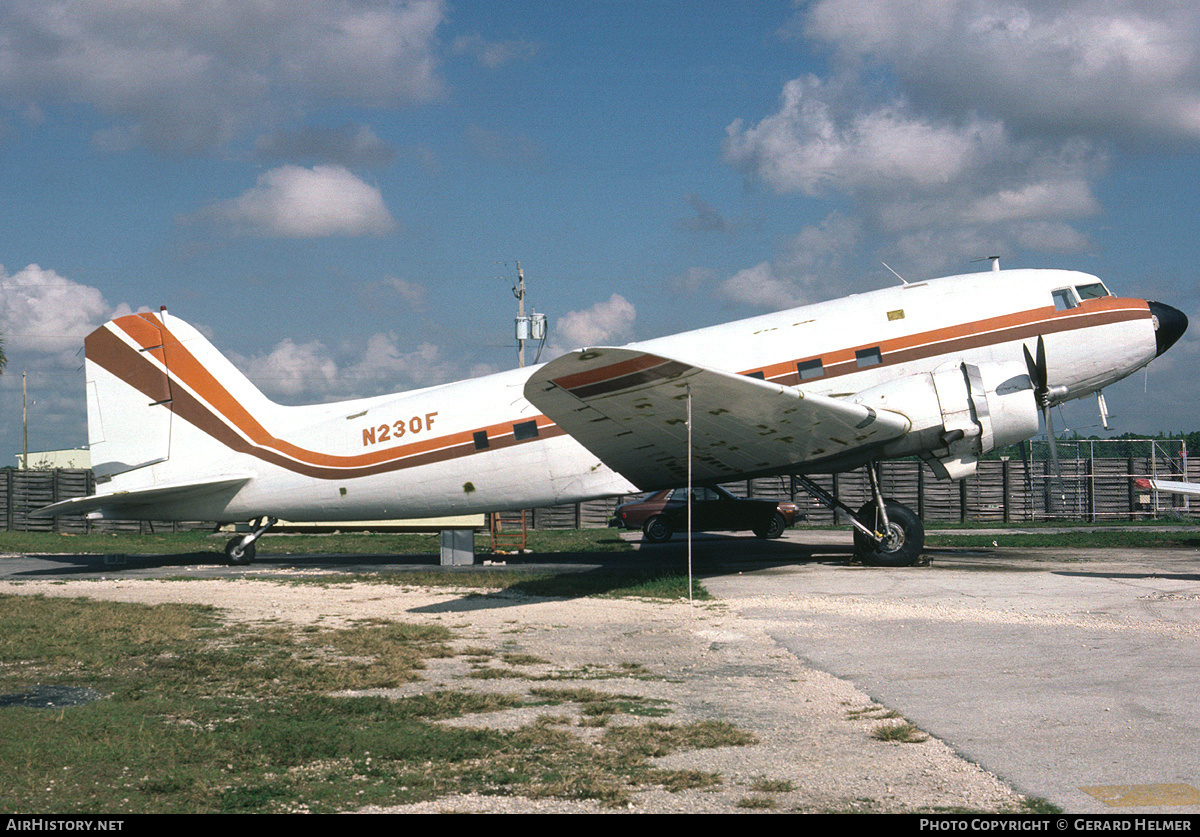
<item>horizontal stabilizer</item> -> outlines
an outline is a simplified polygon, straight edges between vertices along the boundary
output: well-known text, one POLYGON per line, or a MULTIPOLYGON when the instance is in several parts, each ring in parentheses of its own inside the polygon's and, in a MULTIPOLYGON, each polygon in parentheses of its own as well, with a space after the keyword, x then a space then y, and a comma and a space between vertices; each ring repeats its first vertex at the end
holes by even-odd
POLYGON ((593 348, 562 355, 533 374, 525 387, 526 398, 600 460, 645 491, 682 484, 687 475, 687 398, 692 398, 693 479, 698 482, 719 482, 757 473, 782 472, 847 453, 903 435, 911 425, 905 416, 741 375, 703 367, 633 349, 593 348))
POLYGON ((250 480, 251 475, 223 475, 189 482, 160 485, 142 489, 92 495, 65 500, 30 512, 30 517, 51 517, 69 514, 85 514, 100 513, 96 516, 112 519, 122 519, 121 509, 131 510, 151 504, 157 505, 183 501, 192 501, 222 491, 232 492, 250 480))

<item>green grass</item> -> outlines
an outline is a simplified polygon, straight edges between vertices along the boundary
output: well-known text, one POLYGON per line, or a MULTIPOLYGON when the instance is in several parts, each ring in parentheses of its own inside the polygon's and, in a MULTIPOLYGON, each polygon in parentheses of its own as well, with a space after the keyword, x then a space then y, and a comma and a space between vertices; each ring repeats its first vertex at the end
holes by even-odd
MULTIPOLYGON (((980 523, 957 524, 934 522, 926 524, 929 529, 952 530, 944 534, 927 534, 926 545, 933 547, 987 548, 993 546, 1027 548, 1093 548, 1200 547, 1200 527, 1192 531, 1173 528, 1179 521, 1143 521, 1077 524, 1069 531, 1049 531, 1063 526, 1057 523, 1021 523, 1006 527, 980 523), (1000 533, 977 534, 978 528, 1001 529, 1000 533), (1004 528, 1047 531, 1019 531, 1003 532, 1004 528)), ((210 554, 215 562, 223 562, 223 546, 230 535, 193 532, 138 535, 124 534, 61 535, 48 533, 0 532, 0 553, 27 554, 108 554, 145 555, 210 554)), ((259 555, 313 554, 324 555, 415 555, 438 556, 440 548, 437 534, 407 533, 344 533, 326 534, 267 534, 257 543, 259 555)), ((632 552, 636 546, 609 529, 529 531, 527 556, 532 557, 560 554, 632 552)), ((485 533, 476 536, 476 555, 483 557, 491 556, 490 539, 485 533)), ((511 555, 496 555, 499 560, 512 561, 511 555)), ((649 577, 641 583, 651 584, 649 577)))
MULTIPOLYGON (((338 582, 363 582, 474 589, 482 593, 506 591, 544 597, 610 596, 661 599, 689 598, 687 575, 658 568, 624 568, 555 572, 514 564, 503 567, 437 568, 416 566, 401 573, 375 574, 338 574, 338 582)), ((0 532, 0 553, 25 554, 54 554, 197 555, 202 564, 210 555, 212 562, 224 564, 222 547, 227 537, 195 532, 156 535, 98 534, 77 536, 42 533, 0 532)), ((259 542, 259 556, 275 554, 374 555, 428 555, 433 565, 439 550, 438 536, 421 534, 346 534, 328 535, 266 535, 259 542)), ((544 531, 530 537, 532 555, 630 552, 633 546, 606 529, 544 531)), ((691 599, 701 602, 712 598, 700 582, 692 579, 691 599)), ((309 576, 293 583, 328 583, 328 579, 309 576)), ((478 553, 486 556, 487 536, 477 538, 478 553)), ((245 572, 254 574, 253 564, 245 572)))
POLYGON ((664 703, 591 689, 539 688, 521 695, 454 689, 401 698, 333 696, 336 691, 396 686, 417 679, 429 659, 452 654, 452 635, 443 627, 370 620, 347 628, 227 625, 213 608, 167 604, 152 606, 35 596, 0 596, 0 694, 23 693, 40 684, 87 686, 106 696, 84 705, 48 709, 0 707, 0 810, 122 814, 148 812, 331 812, 428 800, 460 792, 594 800, 614 805, 627 803, 633 789, 653 784, 678 789, 718 785, 720 777, 710 772, 659 770, 648 760, 678 750, 752 743, 752 737, 726 723, 670 724, 664 703), (560 712, 514 730, 439 725, 434 721, 523 705, 578 709, 579 723, 560 712), (598 735, 582 736, 572 725, 604 728, 598 735), (630 719, 610 728, 607 721, 619 712, 630 719))
POLYGON ((1023 548, 1093 548, 1200 547, 1200 531, 1170 530, 1157 530, 1151 527, 1132 530, 1108 530, 1104 529, 1057 532, 1002 532, 995 534, 973 534, 966 530, 961 533, 945 534, 926 534, 925 545, 932 547, 966 547, 989 548, 993 546, 1023 548))
MULTIPOLYGON (((138 535, 125 533, 71 535, 31 532, 0 532, 0 552, 27 554, 182 554, 210 552, 221 558, 225 543, 232 535, 194 531, 187 532, 138 535)), ((303 554, 438 555, 440 550, 439 535, 427 533, 355 533, 311 534, 267 533, 257 543, 258 554, 303 554)), ((529 555, 589 552, 632 552, 634 547, 610 529, 581 529, 577 530, 530 530, 527 541, 529 555)), ((476 554, 490 554, 490 537, 485 533, 476 535, 476 554)))

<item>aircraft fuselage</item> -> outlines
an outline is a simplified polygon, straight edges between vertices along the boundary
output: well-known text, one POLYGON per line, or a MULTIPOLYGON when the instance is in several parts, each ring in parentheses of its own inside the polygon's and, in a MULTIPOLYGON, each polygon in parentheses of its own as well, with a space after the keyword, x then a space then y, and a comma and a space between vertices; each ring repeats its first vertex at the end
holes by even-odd
MULTIPOLYGON (((538 366, 397 394, 317 406, 285 407, 267 401, 202 352, 190 326, 163 313, 162 326, 180 345, 163 353, 153 373, 130 377, 128 370, 154 353, 152 336, 140 337, 118 320, 88 348, 90 442, 97 473, 109 479, 99 490, 108 493, 185 482, 189 475, 230 475, 230 489, 146 504, 145 515, 158 519, 245 520, 262 514, 309 521, 396 519, 544 506, 633 492, 641 488, 608 467, 526 399, 525 385, 538 366), (113 385, 111 378, 132 381, 141 404, 148 396, 163 412, 154 414, 157 455, 131 454, 111 405, 91 404, 93 390, 113 385)), ((1039 337, 1044 341, 1051 398, 1056 403, 1093 393, 1146 365, 1164 349, 1154 302, 1111 296, 1096 277, 1070 271, 1010 269, 907 284, 626 346, 703 367, 757 378, 816 395, 855 400, 871 408, 906 413, 906 404, 922 386, 929 391, 921 410, 947 395, 939 370, 993 368, 1019 378, 1039 337)), ((924 435, 916 432, 858 453, 866 458, 928 454, 931 446, 945 445, 947 420, 924 435)), ((782 462, 761 472, 841 470, 850 463, 844 456, 804 464, 782 462)), ((976 408, 959 407, 969 421, 976 408)), ((127 508, 111 516, 131 517, 127 508)))

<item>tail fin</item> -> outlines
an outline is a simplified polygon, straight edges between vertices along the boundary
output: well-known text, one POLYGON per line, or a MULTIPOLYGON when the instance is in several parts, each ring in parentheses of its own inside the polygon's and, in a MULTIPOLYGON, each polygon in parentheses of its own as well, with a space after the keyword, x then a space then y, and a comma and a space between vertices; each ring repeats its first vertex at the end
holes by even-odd
POLYGON ((228 416, 235 424, 254 423, 281 408, 268 399, 194 328, 163 310, 159 314, 141 313, 116 318, 90 334, 85 341, 89 445, 95 475, 101 480, 169 460, 171 468, 154 470, 193 475, 218 469, 231 452, 217 428, 204 426, 210 416, 228 416))

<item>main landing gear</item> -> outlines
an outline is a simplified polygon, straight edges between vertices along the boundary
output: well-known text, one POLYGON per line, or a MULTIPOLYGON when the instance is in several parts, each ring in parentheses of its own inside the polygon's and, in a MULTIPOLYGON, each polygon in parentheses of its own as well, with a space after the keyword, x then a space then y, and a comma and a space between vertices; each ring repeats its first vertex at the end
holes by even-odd
POLYGON ((253 531, 249 534, 236 536, 226 543, 225 552, 227 562, 232 566, 243 566, 251 564, 256 554, 255 542, 272 526, 277 522, 277 518, 264 516, 259 519, 253 531))
POLYGON ((885 567, 903 567, 915 564, 924 549, 924 526, 919 517, 909 508, 893 500, 883 497, 879 484, 877 464, 873 462, 868 465, 873 497, 856 513, 806 476, 797 476, 797 481, 810 495, 829 508, 842 510, 847 513, 854 528, 855 555, 863 564, 885 567))

